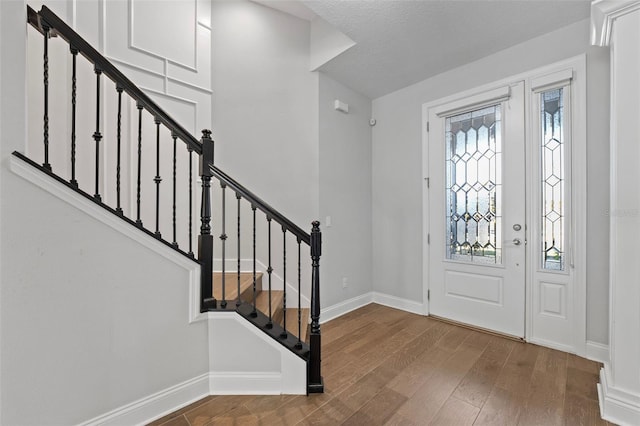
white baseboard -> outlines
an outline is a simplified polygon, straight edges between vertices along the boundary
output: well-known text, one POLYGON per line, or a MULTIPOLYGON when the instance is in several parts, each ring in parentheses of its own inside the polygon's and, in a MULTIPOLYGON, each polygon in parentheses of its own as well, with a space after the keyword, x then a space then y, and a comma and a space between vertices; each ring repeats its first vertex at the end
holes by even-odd
POLYGON ((270 373, 242 372, 213 372, 210 376, 210 395, 278 395, 282 393, 282 380, 281 373, 277 372, 270 373))
POLYGON ((141 425, 162 417, 209 395, 209 385, 210 387, 209 372, 192 379, 126 405, 84 422, 80 423, 81 426, 114 425, 112 426, 127 425, 141 425))
POLYGON ((634 394, 622 389, 612 387, 610 378, 611 376, 607 362, 600 372, 600 382, 597 386, 600 406, 600 413, 602 418, 606 420, 622 426, 635 426, 640 425, 640 394, 634 394))
POLYGON ((377 303, 386 306, 421 315, 425 315, 425 306, 421 303, 398 297, 377 292, 369 292, 364 294, 344 301, 321 310, 320 322, 324 323, 337 318, 347 313, 372 303, 377 303))
POLYGON ((425 315, 426 310, 424 305, 421 303, 406 299, 382 293, 377 292, 373 292, 373 302, 386 306, 405 311, 421 315, 425 315))
POLYGON ((588 359, 602 363, 609 362, 609 346, 604 344, 592 341, 587 340, 586 345, 586 353, 585 355, 588 359))
POLYGON ((373 292, 369 292, 364 294, 341 302, 326 308, 321 309, 320 322, 321 324, 339 317, 347 313, 367 305, 373 302, 373 292))

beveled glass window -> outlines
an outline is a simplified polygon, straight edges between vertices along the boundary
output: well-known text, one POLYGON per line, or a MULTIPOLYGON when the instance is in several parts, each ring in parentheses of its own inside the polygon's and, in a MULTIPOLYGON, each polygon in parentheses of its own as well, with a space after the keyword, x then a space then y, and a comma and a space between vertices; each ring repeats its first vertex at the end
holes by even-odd
POLYGON ((564 120, 563 88, 559 88, 540 93, 541 137, 541 197, 542 215, 541 219, 542 245, 541 250, 542 268, 548 270, 564 271, 565 267, 564 223, 565 215, 564 206, 565 186, 565 166, 564 120))
POLYGON ((500 104, 446 118, 446 137, 446 210, 447 218, 446 252, 448 259, 479 263, 500 264, 502 260, 501 213, 502 170, 501 123, 501 105, 500 104))

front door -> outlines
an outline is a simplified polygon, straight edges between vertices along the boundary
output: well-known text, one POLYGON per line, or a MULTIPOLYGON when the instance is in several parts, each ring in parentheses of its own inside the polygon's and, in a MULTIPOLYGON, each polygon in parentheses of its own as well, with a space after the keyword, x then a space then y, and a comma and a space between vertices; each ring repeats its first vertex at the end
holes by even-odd
POLYGON ((430 314, 517 337, 524 338, 525 298, 525 159, 524 82, 514 84, 428 109, 428 156, 429 308, 430 314))

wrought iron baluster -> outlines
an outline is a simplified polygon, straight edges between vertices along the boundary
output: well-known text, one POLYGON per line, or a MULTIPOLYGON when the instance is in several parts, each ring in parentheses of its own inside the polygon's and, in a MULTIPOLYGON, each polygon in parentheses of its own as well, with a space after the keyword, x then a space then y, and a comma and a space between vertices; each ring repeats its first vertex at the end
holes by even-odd
POLYGON ((142 112, 143 108, 142 104, 138 103, 137 105, 138 113, 138 129, 137 162, 137 188, 136 192, 137 214, 136 225, 142 228, 143 224, 141 218, 141 167, 142 145, 142 112))
POLYGON ((253 309, 251 315, 253 317, 257 317, 256 300, 257 283, 256 278, 256 205, 251 205, 252 210, 253 230, 253 235, 252 239, 253 243, 253 309))
POLYGON ((101 201, 101 197, 99 193, 99 181, 100 159, 100 142, 102 138, 100 131, 100 78, 102 73, 101 69, 96 66, 95 68, 96 80, 96 130, 93 135, 94 140, 96 145, 95 150, 95 190, 94 197, 97 201, 101 201))
POLYGON ((116 193, 117 203, 116 212, 123 216, 123 210, 121 206, 121 139, 122 117, 122 99, 123 87, 117 86, 116 88, 118 95, 117 129, 117 154, 116 177, 116 193))
POLYGON ((179 246, 177 242, 176 219, 176 177, 177 155, 177 134, 174 132, 172 132, 173 146, 173 157, 172 180, 173 184, 172 191, 172 227, 173 239, 172 246, 177 249, 179 246))
POLYGON ((189 155, 189 186, 188 190, 189 196, 189 208, 188 231, 188 236, 189 246, 188 257, 195 258, 192 245, 192 238, 193 208, 193 187, 192 183, 193 177, 193 150, 189 144, 187 148, 189 155))
POLYGON ((226 294, 226 243, 227 237, 225 227, 226 229, 226 184, 221 183, 222 195, 222 220, 220 240, 221 240, 222 271, 222 299, 221 306, 225 309, 227 305, 226 294))
POLYGON ((298 263, 297 267, 298 273, 298 308, 297 312, 298 316, 298 341, 295 346, 299 349, 302 348, 301 335, 301 314, 302 310, 301 305, 301 240, 298 236, 297 240, 298 254, 298 263))
POLYGON ((283 331, 280 336, 281 338, 286 339, 288 336, 286 322, 287 324, 287 318, 286 295, 286 289, 287 285, 286 276, 286 228, 282 225, 283 237, 283 297, 283 331))
POLYGON ((160 174, 160 127, 161 121, 157 118, 155 119, 156 129, 156 176, 154 177, 154 181, 156 185, 156 226, 155 235, 157 238, 161 238, 161 233, 159 229, 160 189, 160 184, 162 180, 160 174))
POLYGON ((267 324, 267 328, 270 329, 273 327, 272 316, 272 274, 273 270, 271 260, 271 228, 272 218, 269 216, 267 216, 268 226, 268 266, 267 270, 268 276, 268 298, 269 320, 267 324))
POLYGON ((77 58, 78 50, 71 45, 70 50, 72 57, 72 89, 71 104, 72 108, 71 113, 71 177, 70 184, 77 188, 78 187, 78 183, 76 179, 76 109, 77 87, 77 58))
POLYGON ((44 154, 44 160, 43 167, 48 170, 51 170, 51 166, 49 162, 49 116, 48 112, 49 94, 49 70, 48 47, 48 40, 50 36, 50 28, 43 24, 44 38, 43 70, 44 94, 44 105, 43 128, 44 154))
POLYGON ((241 300, 241 280, 240 276, 241 272, 241 213, 241 195, 238 193, 236 193, 237 205, 237 297, 236 306, 238 306, 242 303, 241 300))

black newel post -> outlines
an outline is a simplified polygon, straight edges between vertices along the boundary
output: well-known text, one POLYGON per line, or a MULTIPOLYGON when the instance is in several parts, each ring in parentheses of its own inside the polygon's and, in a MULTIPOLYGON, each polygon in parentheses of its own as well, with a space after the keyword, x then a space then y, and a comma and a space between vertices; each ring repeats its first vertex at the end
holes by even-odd
POLYGON ((202 155, 200 156, 199 173, 202 179, 201 229, 200 235, 198 237, 198 259, 201 264, 201 312, 216 308, 216 301, 213 295, 213 236, 211 233, 211 206, 210 183, 212 178, 212 174, 209 166, 214 164, 214 144, 211 138, 211 131, 206 129, 202 131, 202 155))
POLYGON ((324 389, 321 373, 321 339, 319 317, 320 319, 320 282, 319 269, 321 253, 322 239, 319 222, 315 220, 312 224, 311 241, 312 275, 311 306, 311 323, 310 346, 310 355, 308 371, 308 393, 322 393, 324 389))

